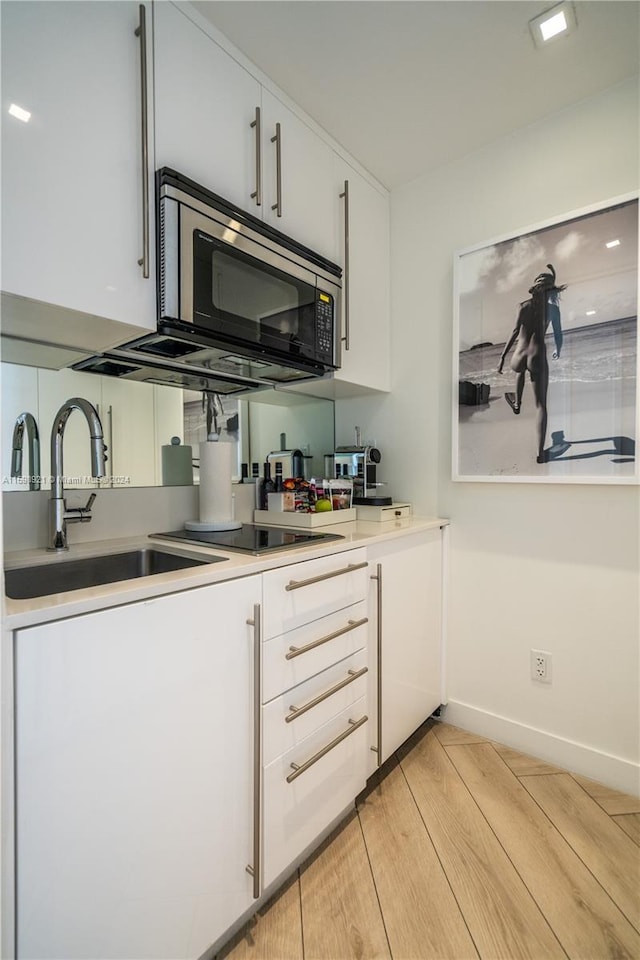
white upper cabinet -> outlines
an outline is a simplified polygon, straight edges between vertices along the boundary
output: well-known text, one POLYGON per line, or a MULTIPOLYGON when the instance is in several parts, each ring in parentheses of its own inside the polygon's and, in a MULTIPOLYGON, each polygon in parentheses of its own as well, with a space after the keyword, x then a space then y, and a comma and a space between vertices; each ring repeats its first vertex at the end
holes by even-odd
POLYGON ((333 208, 336 212, 335 221, 337 232, 338 262, 343 266, 341 369, 334 375, 337 383, 384 391, 390 390, 389 207, 388 197, 375 188, 339 156, 335 154, 334 191, 333 208))
POLYGON ((156 118, 155 123, 157 167, 169 166, 328 258, 336 259, 335 236, 332 205, 332 149, 246 70, 177 5, 164 2, 154 7, 155 83, 156 118))
POLYGON ((251 126, 261 101, 261 85, 178 8, 170 2, 154 4, 155 88, 156 117, 155 124, 157 167, 167 166, 176 170, 245 210, 253 211, 251 194, 256 188, 256 132, 251 126))
POLYGON ((334 262, 337 254, 335 235, 333 200, 333 153, 330 147, 300 119, 267 90, 263 88, 262 99, 263 186, 263 216, 268 223, 334 262))
POLYGON ((2 288, 3 334, 29 341, 73 348, 76 356, 112 347, 156 326, 155 209, 155 169, 172 168, 344 268, 341 370, 321 383, 297 385, 300 391, 340 396, 373 390, 389 391, 389 215, 387 194, 335 153, 327 137, 239 54, 228 53, 228 42, 187 3, 92 0, 2 2, 2 288), (146 31, 140 31, 140 8, 145 12, 146 31), (348 249, 345 226, 347 207, 349 219, 348 249))
POLYGON ((2 4, 2 285, 4 319, 18 324, 10 333, 97 349, 132 336, 110 320, 145 328, 155 328, 155 299, 152 130, 147 128, 147 147, 143 154, 142 117, 152 118, 150 3, 146 5, 146 48, 136 33, 141 21, 138 2, 8 2, 2 4), (51 305, 51 314, 42 317, 44 335, 30 330, 35 308, 22 298, 51 305), (143 108, 142 54, 147 53, 146 112, 143 108), (147 279, 138 260, 144 256, 148 236, 147 279), (27 122, 9 110, 13 105, 30 114, 27 122), (20 327, 20 303, 24 308, 24 328, 20 327))

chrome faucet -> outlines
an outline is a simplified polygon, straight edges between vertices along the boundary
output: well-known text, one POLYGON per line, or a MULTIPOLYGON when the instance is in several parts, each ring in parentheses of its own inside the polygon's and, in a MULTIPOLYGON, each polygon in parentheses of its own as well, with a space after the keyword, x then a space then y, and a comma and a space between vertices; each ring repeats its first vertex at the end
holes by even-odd
POLYGON ((89 426, 91 450, 91 473, 94 478, 105 477, 104 461, 106 448, 103 441, 103 431, 99 416, 93 405, 83 398, 71 398, 64 403, 54 418, 51 436, 51 452, 52 496, 49 502, 49 521, 50 527, 49 550, 61 551, 68 549, 66 524, 73 522, 89 522, 91 518, 91 508, 97 495, 93 492, 84 508, 67 509, 64 495, 63 468, 63 439, 65 427, 70 414, 76 409, 83 413, 89 426))
POLYGON ((12 444, 11 478, 20 478, 22 474, 23 444, 25 428, 27 433, 29 456, 29 490, 33 491, 41 489, 40 470, 40 445, 38 428, 34 416, 29 412, 25 411, 18 416, 14 426, 12 444))

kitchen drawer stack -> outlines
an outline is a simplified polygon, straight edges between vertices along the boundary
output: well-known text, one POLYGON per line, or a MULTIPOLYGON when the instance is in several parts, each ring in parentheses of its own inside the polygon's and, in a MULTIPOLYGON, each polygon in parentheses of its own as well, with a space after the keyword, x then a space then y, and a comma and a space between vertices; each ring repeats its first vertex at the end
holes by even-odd
POLYGON ((369 741, 367 709, 367 607, 368 573, 364 548, 271 571, 264 575, 264 596, 262 698, 263 798, 264 807, 263 882, 265 889, 349 806, 366 782, 369 741))

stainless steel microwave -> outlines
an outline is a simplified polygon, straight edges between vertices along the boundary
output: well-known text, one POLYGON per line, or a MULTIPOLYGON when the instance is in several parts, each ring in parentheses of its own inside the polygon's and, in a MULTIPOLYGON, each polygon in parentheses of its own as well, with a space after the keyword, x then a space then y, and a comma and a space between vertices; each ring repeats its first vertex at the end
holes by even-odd
POLYGON ((121 347, 129 359, 137 355, 165 363, 194 366, 253 381, 279 383, 320 376, 337 368, 340 362, 338 320, 340 314, 341 268, 173 170, 162 168, 157 175, 158 231, 158 331, 121 347))

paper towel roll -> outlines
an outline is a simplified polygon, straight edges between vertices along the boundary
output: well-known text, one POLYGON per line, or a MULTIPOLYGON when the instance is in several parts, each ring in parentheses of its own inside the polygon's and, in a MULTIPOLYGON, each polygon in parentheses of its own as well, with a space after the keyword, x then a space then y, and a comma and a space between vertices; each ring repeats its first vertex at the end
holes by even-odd
POLYGON ((218 441, 208 441, 199 444, 200 460, 199 525, 202 530, 205 526, 214 530, 232 529, 240 527, 241 523, 233 520, 232 473, 232 444, 218 441))

